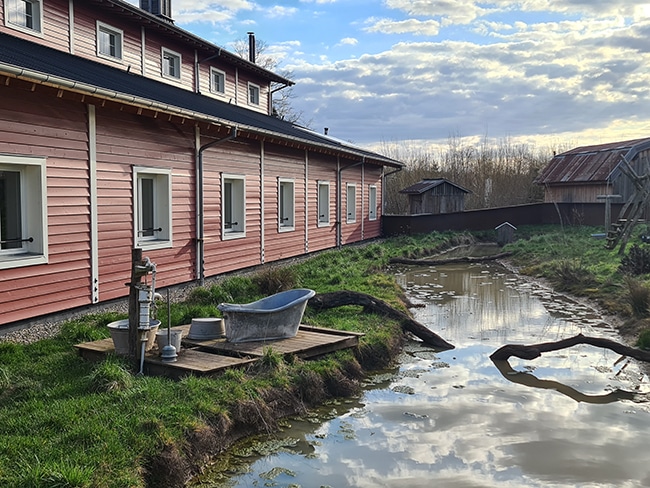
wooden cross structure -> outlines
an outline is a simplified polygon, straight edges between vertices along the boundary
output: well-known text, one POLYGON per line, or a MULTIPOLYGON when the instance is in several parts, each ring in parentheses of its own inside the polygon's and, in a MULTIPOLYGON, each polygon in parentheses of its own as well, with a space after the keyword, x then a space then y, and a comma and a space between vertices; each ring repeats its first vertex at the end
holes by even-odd
POLYGON ((612 224, 607 230, 606 248, 613 249, 620 243, 618 254, 623 255, 628 241, 635 226, 642 221, 644 211, 650 203, 650 173, 646 173, 640 176, 636 172, 631 166, 630 162, 637 153, 631 150, 624 157, 620 166, 621 172, 631 180, 635 191, 621 209, 616 223, 612 224), (630 158, 630 153, 634 154, 630 158))

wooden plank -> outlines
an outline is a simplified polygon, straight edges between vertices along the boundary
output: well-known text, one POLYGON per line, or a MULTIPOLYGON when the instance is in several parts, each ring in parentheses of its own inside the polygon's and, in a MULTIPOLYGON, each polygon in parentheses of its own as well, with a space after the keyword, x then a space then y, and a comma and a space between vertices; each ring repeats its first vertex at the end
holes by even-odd
POLYGON ((244 366, 256 361, 256 358, 237 358, 200 351, 193 349, 182 349, 179 353, 176 362, 163 362, 157 353, 146 355, 144 363, 144 373, 153 376, 163 376, 176 379, 193 374, 201 376, 219 373, 229 368, 244 366))
POLYGON ((302 358, 306 358, 320 355, 337 350, 356 346, 358 342, 358 335, 344 335, 330 334, 326 332, 318 332, 299 330, 296 337, 269 341, 255 341, 235 343, 228 342, 224 339, 217 339, 209 341, 186 341, 203 349, 225 354, 242 357, 262 357, 269 347, 282 354, 294 354, 302 358))

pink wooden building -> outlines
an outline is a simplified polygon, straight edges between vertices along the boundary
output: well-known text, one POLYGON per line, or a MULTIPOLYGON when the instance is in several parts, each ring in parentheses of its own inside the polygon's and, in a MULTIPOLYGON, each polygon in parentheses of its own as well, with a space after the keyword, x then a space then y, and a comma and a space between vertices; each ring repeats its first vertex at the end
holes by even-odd
POLYGON ((120 0, 5 0, 0 8, 0 325, 127 296, 132 248, 139 247, 158 267, 158 287, 202 280, 223 273, 381 236, 383 174, 401 166, 397 161, 291 124, 272 115, 272 90, 293 83, 173 25, 169 1, 142 0, 140 8, 120 0))

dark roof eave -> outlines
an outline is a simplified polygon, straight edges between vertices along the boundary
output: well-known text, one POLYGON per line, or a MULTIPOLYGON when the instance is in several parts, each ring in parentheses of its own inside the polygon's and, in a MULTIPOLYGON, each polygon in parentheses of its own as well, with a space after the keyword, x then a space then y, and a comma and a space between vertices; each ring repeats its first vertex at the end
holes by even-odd
POLYGON ((113 101, 157 111, 204 122, 238 128, 238 130, 265 137, 287 141, 291 141, 306 147, 318 148, 355 158, 360 158, 366 162, 399 168, 404 167, 403 163, 387 158, 375 153, 343 145, 328 143, 325 139, 319 142, 282 133, 202 113, 144 98, 78 82, 34 71, 0 62, 0 74, 6 74, 22 80, 33 82, 113 101))

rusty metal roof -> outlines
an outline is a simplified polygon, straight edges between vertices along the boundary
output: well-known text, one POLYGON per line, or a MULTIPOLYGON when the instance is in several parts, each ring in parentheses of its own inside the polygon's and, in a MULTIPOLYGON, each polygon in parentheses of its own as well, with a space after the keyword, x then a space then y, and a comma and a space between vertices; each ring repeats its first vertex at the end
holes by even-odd
POLYGON ((606 182, 629 151, 637 145, 650 143, 650 138, 645 138, 604 144, 579 147, 554 156, 549 163, 535 180, 536 184, 555 184, 580 182, 585 183, 593 183, 606 182))
POLYGON ((438 179, 424 179, 417 183, 399 191, 399 193, 406 194, 421 194, 434 188, 442 184, 446 183, 458 189, 463 192, 468 193, 472 192, 444 178, 438 179))

